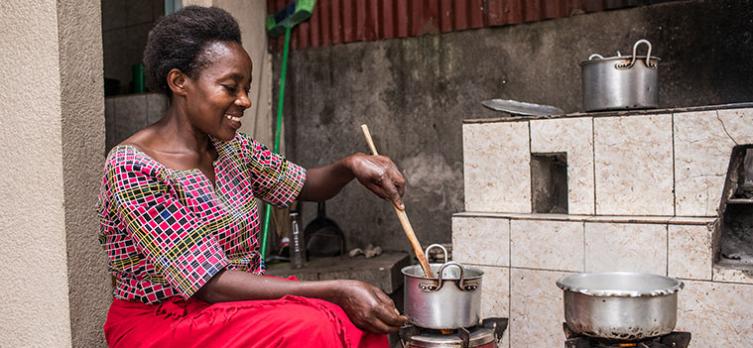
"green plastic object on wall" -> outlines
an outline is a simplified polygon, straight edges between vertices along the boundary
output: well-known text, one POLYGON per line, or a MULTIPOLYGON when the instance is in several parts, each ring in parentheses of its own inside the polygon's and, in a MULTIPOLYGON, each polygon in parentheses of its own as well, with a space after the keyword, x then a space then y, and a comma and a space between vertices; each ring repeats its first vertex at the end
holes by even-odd
POLYGON ((266 30, 268 31, 269 35, 275 37, 283 34, 286 28, 291 28, 300 23, 310 18, 316 3, 316 0, 296 0, 298 1, 293 1, 287 6, 273 15, 269 15, 266 20, 266 30))
POLYGON ((131 93, 145 93, 145 68, 142 63, 132 65, 132 88, 131 93))

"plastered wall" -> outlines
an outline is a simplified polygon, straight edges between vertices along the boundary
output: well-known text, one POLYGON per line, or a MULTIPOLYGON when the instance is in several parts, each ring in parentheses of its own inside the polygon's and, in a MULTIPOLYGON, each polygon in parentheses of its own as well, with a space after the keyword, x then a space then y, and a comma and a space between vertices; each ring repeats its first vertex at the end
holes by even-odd
POLYGON ((109 299, 107 278, 96 238, 95 200, 101 167, 104 142, 100 18, 98 1, 45 0, 41 1, 7 0, 0 3, 0 69, 4 81, 0 86, 0 143, 3 153, 0 169, 0 233, 4 241, 0 244, 0 276, 3 286, 0 297, 0 347, 33 347, 102 346, 101 326, 109 299))
POLYGON ((102 327, 111 299, 110 275, 107 271, 105 255, 97 240, 98 224, 95 208, 104 160, 103 148, 105 139, 103 81, 103 57, 100 15, 100 0, 58 0, 60 87, 60 99, 62 127, 62 169, 64 193, 65 226, 70 312, 70 324, 72 335, 72 346, 77 347, 95 347, 105 345, 102 327))
POLYGON ((10 0, 0 4, 0 26, 3 38, 0 42, 0 72, 5 77, 0 87, 0 146, 3 150, 3 163, 0 167, 0 185, 4 197, 0 202, 0 228, 4 240, 0 245, 0 276, 3 280, 3 288, 0 294, 0 340, 3 346, 13 347, 33 345, 56 347, 70 346, 71 337, 68 296, 62 156, 59 51, 56 0, 32 1, 10 0))

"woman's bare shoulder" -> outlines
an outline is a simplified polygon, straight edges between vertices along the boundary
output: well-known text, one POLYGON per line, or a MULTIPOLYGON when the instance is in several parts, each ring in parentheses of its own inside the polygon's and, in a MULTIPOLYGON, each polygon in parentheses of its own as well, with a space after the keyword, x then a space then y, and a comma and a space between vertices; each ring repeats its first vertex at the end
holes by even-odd
POLYGON ((198 167, 198 158, 195 153, 183 148, 177 148, 173 145, 167 143, 164 137, 160 136, 160 131, 154 124, 138 131, 121 142, 118 146, 130 146, 135 148, 155 161, 170 169, 177 170, 190 170, 198 167))

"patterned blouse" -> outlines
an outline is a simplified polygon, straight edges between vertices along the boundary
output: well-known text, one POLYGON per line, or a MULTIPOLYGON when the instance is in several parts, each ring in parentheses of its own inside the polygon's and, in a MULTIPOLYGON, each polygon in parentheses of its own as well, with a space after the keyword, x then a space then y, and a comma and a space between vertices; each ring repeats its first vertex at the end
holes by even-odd
POLYGON ((281 206, 286 206, 293 202, 302 189, 306 176, 304 169, 271 152, 268 148, 238 132, 233 140, 225 142, 211 139, 219 155, 214 163, 215 185, 198 169, 176 170, 168 168, 131 145, 119 145, 112 149, 107 158, 98 201, 100 224, 99 241, 106 251, 110 268, 115 278, 114 297, 121 299, 140 301, 144 303, 158 303, 173 296, 190 297, 218 272, 223 269, 240 270, 260 274, 259 236, 260 222, 256 198, 281 206))

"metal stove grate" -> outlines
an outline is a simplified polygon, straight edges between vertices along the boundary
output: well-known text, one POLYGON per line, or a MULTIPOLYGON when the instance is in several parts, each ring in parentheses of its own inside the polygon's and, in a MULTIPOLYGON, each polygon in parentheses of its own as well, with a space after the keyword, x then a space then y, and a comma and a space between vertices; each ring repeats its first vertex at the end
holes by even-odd
POLYGON ((656 337, 634 341, 628 341, 604 339, 581 335, 573 333, 568 327, 566 323, 562 323, 566 338, 564 348, 688 348, 691 340, 691 333, 687 332, 675 331, 668 334, 656 337))
POLYGON ((456 336, 462 339, 463 342, 461 347, 472 347, 470 342, 472 333, 477 330, 482 329, 492 330, 495 341, 499 342, 503 336, 508 326, 508 318, 494 317, 485 319, 478 325, 473 327, 444 330, 438 330, 422 328, 411 324, 408 324, 400 328, 399 332, 399 336, 405 347, 405 342, 410 342, 414 337, 427 334, 438 334, 448 336, 456 336))

